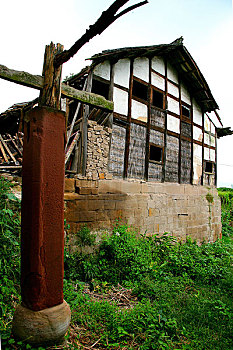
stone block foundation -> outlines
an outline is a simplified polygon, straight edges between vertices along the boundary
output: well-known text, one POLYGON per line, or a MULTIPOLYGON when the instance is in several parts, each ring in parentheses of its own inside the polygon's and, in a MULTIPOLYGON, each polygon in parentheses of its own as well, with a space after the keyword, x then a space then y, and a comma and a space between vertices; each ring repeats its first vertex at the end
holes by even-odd
POLYGON ((65 218, 70 227, 70 234, 78 232, 82 225, 86 224, 93 231, 98 231, 112 228, 115 224, 117 219, 132 226, 142 234, 150 235, 155 233, 161 235, 166 231, 184 241, 188 235, 199 243, 203 241, 212 242, 221 237, 221 202, 215 187, 209 187, 185 184, 145 182, 144 181, 114 180, 85 180, 65 179, 69 184, 69 188, 76 188, 75 192, 65 192, 65 218))

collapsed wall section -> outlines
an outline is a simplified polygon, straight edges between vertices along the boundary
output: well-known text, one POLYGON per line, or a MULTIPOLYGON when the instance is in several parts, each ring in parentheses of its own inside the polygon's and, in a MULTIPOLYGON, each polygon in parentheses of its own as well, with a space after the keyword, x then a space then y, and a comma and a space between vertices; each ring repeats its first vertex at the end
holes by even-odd
POLYGON ((221 204, 215 187, 195 186, 188 184, 162 183, 122 180, 100 180, 92 181, 77 179, 66 179, 65 206, 65 217, 70 227, 70 235, 77 233, 82 225, 86 224, 94 231, 110 229, 114 226, 117 219, 121 219, 125 223, 131 225, 142 234, 150 235, 154 233, 161 234, 168 232, 184 241, 188 235, 199 243, 204 240, 211 243, 221 236, 221 204))

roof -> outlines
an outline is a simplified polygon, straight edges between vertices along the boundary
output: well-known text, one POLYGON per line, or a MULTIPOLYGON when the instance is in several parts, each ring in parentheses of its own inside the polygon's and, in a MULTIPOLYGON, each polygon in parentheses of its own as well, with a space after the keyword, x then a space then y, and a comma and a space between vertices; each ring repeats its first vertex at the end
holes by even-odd
POLYGON ((18 129, 20 121, 21 114, 23 111, 25 112, 31 108, 37 103, 37 99, 34 100, 29 102, 27 102, 17 103, 8 108, 7 110, 0 114, 0 126, 1 134, 7 133, 14 134, 18 131, 18 129))
POLYGON ((210 112, 219 108, 203 75, 192 57, 185 46, 183 44, 183 39, 182 37, 169 44, 164 44, 149 46, 129 47, 111 50, 106 50, 100 53, 93 55, 91 59, 95 65, 107 60, 111 62, 116 62, 120 59, 125 58, 147 57, 160 56, 166 57, 170 64, 177 70, 185 84, 189 87, 190 91, 205 112, 210 112))

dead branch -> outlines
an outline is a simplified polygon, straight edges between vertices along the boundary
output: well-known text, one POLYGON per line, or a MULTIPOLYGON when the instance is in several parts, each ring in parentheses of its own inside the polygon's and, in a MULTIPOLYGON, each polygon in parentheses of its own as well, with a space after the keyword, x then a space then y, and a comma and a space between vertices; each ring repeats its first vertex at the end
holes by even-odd
POLYGON ((54 66, 57 67, 68 61, 72 57, 76 54, 81 47, 87 43, 91 39, 98 34, 100 35, 105 29, 111 25, 114 21, 120 17, 136 8, 148 3, 148 0, 143 1, 139 3, 129 7, 118 14, 115 13, 130 0, 116 0, 107 10, 103 12, 97 21, 87 29, 85 34, 79 39, 75 43, 69 50, 65 50, 61 53, 57 54, 55 57, 54 66))

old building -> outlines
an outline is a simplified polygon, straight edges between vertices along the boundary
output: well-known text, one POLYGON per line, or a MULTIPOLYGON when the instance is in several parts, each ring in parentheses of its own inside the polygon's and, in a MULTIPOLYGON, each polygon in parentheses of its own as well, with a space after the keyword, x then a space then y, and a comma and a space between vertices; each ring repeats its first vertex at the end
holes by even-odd
MULTIPOLYGON (((109 50, 93 56, 91 66, 87 67, 80 73, 70 78, 67 83, 77 88, 84 88, 114 101, 114 115, 108 115, 102 111, 80 109, 75 131, 80 130, 83 139, 85 139, 85 129, 82 130, 86 115, 89 122, 86 134, 86 147, 81 141, 75 167, 70 164, 70 168, 74 171, 83 172, 89 182, 90 188, 88 193, 88 183, 82 186, 80 177, 76 182, 76 192, 91 195, 91 179, 96 182, 100 207, 96 196, 94 206, 92 206, 90 196, 88 207, 94 216, 89 223, 94 227, 108 227, 119 216, 144 231, 162 233, 166 230, 182 237, 189 235, 199 240, 214 240, 221 234, 220 203, 215 188, 217 176, 216 160, 217 130, 223 125, 217 112, 218 106, 202 73, 180 38, 170 44, 109 50)), ((77 107, 70 105, 70 124, 77 107)))
MULTIPOLYGON (((147 234, 170 232, 184 240, 188 235, 199 241, 212 241, 221 236, 221 207, 216 188, 217 174, 217 138, 229 132, 223 126, 217 111, 218 106, 202 73, 180 38, 170 44, 141 47, 132 47, 105 51, 93 56, 91 65, 66 80, 66 84, 77 89, 92 92, 114 102, 114 109, 113 113, 86 105, 71 99, 62 99, 62 107, 67 116, 66 173, 65 215, 70 227, 70 231, 76 233, 84 222, 94 230, 111 228, 118 218, 147 234)), ((20 125, 25 110, 37 102, 32 100, 31 105, 25 104, 18 114, 19 104, 0 116, 6 133, 8 120, 14 119, 20 125)))

